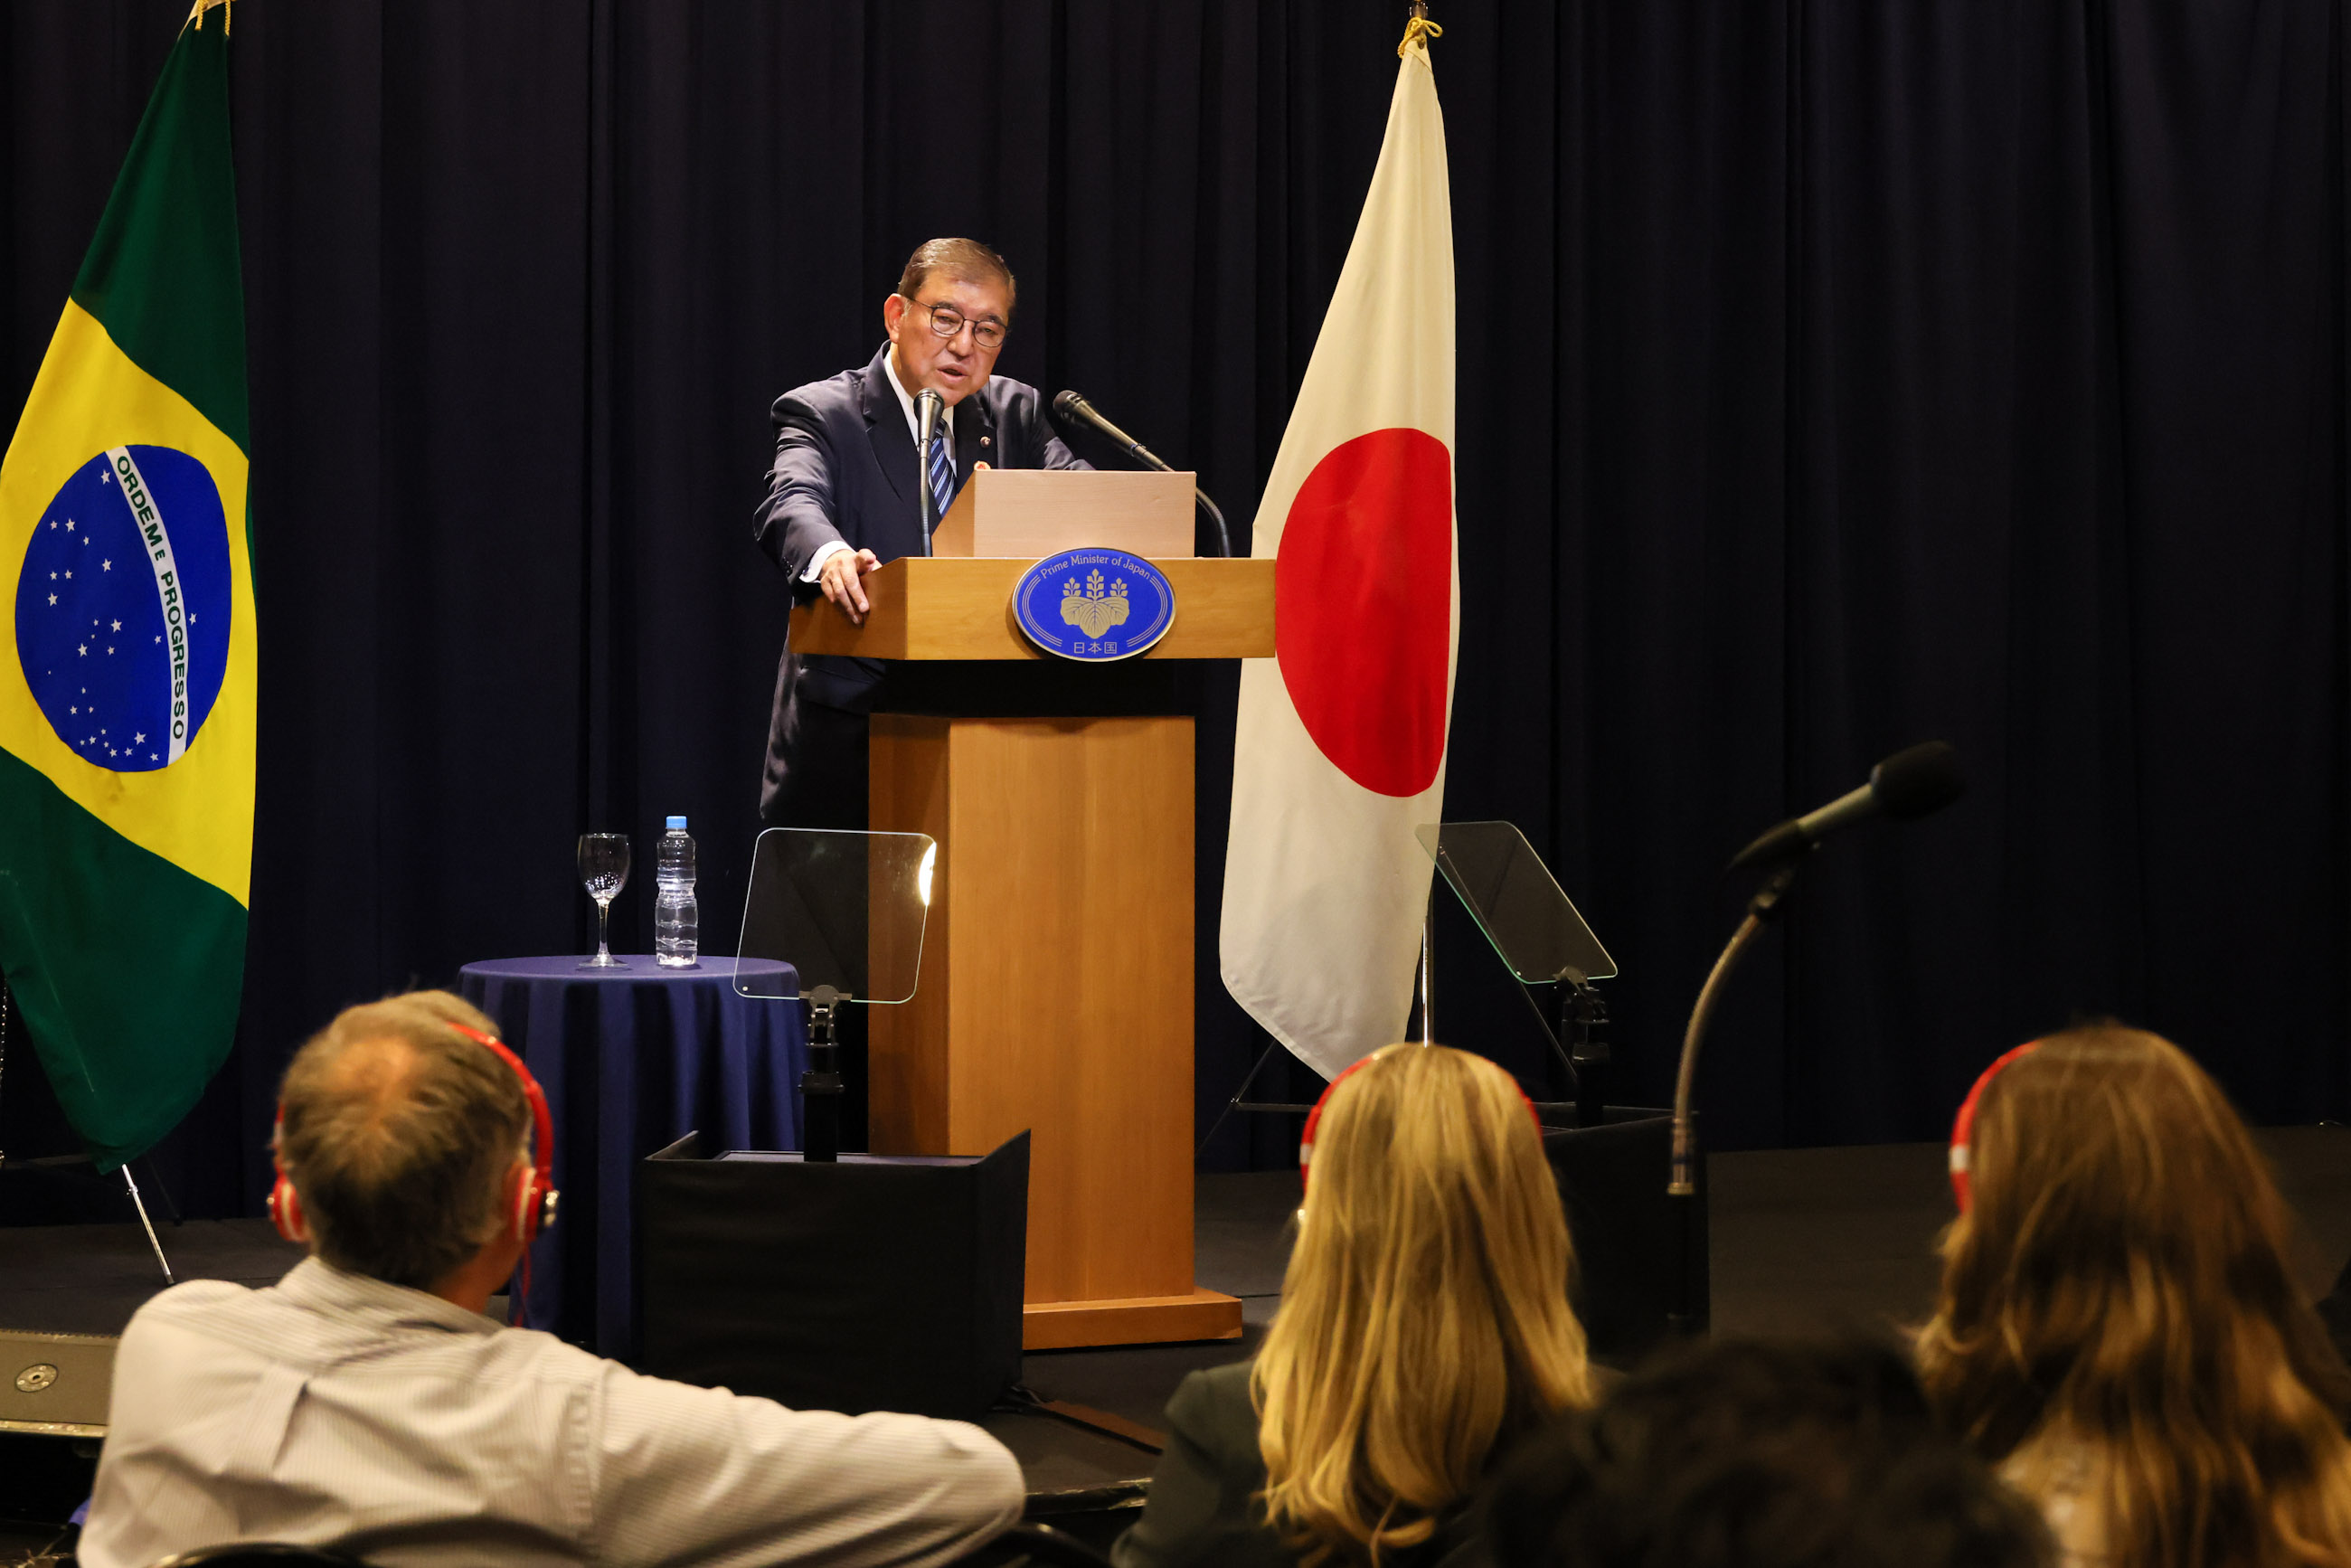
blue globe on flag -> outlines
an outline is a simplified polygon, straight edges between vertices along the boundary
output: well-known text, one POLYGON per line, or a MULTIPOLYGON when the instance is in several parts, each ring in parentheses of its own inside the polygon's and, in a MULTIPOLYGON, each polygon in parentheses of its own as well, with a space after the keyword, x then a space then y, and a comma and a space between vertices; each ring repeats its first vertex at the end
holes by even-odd
POLYGON ((217 487, 198 459, 167 446, 132 445, 93 455, 61 487, 36 524, 19 577, 15 625, 17 651, 27 684, 53 731, 74 753, 97 767, 122 774, 168 768, 193 743, 220 692, 226 668, 232 587, 226 522, 217 487))

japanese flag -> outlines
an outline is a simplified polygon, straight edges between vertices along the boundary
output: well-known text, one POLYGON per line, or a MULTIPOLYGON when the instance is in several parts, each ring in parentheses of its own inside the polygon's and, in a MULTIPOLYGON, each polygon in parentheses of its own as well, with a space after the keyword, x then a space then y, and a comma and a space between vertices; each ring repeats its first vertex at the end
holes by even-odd
POLYGON ((1256 519, 1253 554, 1277 560, 1277 657, 1246 662, 1239 692, 1234 794, 1220 936, 1222 978, 1236 999, 1288 1049, 1328 1077, 1402 1034, 1410 1011, 1416 952, 1433 869, 1414 828, 1439 821, 1458 622, 1453 494, 1455 298, 1447 162, 1442 120, 1426 41, 1416 31, 1405 44, 1378 167, 1256 519))

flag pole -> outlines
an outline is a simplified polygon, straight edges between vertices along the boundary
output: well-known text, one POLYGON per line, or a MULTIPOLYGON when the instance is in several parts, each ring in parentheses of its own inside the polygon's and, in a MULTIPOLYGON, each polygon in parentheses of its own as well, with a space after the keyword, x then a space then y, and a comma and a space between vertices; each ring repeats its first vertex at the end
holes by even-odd
POLYGON ((175 1281, 172 1270, 145 1207, 139 1189, 132 1176, 130 1165, 127 1160, 120 1168, 129 1192, 147 1237, 162 1269, 168 1286, 175 1281))
POLYGON ((1432 884, 1428 904, 1424 915, 1418 977, 1421 1003, 1421 1042, 1425 1045, 1436 1043, 1433 1005, 1433 946, 1436 899, 1435 888, 1432 884))
MULTIPOLYGON (((1435 1044, 1433 1001, 1433 955, 1436 896, 1433 885, 1424 918, 1419 970, 1421 998, 1422 1044, 1435 1044)), ((1396 51, 1402 58, 1416 41, 1424 44, 1426 38, 1441 36, 1442 27, 1430 21, 1427 0, 1410 0, 1405 34, 1396 51)))

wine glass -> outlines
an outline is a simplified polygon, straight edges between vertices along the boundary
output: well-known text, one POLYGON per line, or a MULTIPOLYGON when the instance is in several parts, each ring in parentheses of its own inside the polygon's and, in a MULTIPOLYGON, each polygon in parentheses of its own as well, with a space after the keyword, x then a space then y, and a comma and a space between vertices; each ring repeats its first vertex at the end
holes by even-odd
POLYGON ((609 905, 625 885, 631 866, 631 846, 627 835, 613 833, 591 833, 581 835, 578 846, 578 871, 587 893, 596 902, 599 912, 599 946, 595 956, 583 962, 579 967, 613 968, 629 967, 611 955, 607 941, 609 905))

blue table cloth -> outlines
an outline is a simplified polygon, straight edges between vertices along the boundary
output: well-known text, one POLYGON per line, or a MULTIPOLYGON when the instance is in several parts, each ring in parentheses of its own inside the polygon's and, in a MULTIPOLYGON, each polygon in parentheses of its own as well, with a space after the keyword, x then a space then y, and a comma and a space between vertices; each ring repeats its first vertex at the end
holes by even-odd
MULTIPOLYGON (((800 1003, 736 994, 737 958, 705 956, 693 968, 663 968, 651 956, 622 955, 628 968, 582 969, 578 956, 490 960, 462 969, 459 991, 497 1022, 503 1038, 523 1057, 548 1096, 555 1134, 554 1181, 562 1194, 558 1223, 533 1246, 527 1322, 604 1354, 626 1360, 636 1347, 632 1244, 636 1165, 646 1155, 698 1129, 720 1149, 796 1149, 801 1146, 798 1084, 809 1057, 800 1003)), ((751 960, 742 969, 767 973, 757 988, 790 998, 799 988, 788 965, 751 960)))

